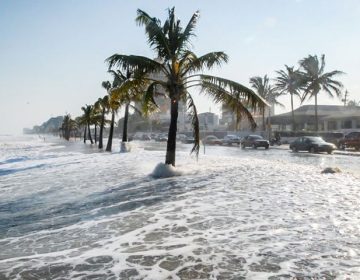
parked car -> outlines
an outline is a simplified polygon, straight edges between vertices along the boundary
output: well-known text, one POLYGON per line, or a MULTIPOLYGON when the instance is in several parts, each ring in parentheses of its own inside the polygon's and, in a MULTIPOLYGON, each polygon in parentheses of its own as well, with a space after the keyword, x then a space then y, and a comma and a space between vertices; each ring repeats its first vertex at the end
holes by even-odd
POLYGON ((338 141, 338 145, 339 149, 351 148, 355 148, 356 150, 360 150, 360 132, 351 132, 348 134, 342 139, 338 141))
POLYGON ((248 135, 241 140, 241 146, 242 148, 251 147, 255 149, 256 149, 259 147, 263 147, 266 149, 268 149, 270 144, 269 145, 269 141, 268 141, 261 136, 257 135, 248 135))
POLYGON ((155 141, 158 142, 165 142, 169 139, 168 138, 166 134, 159 134, 155 137, 155 141))
POLYGON ((141 140, 146 141, 150 141, 151 139, 151 137, 149 135, 145 134, 143 134, 141 140))
POLYGON ((178 141, 182 141, 181 142, 188 137, 184 134, 177 134, 176 136, 176 140, 178 141))
POLYGON ((194 137, 189 136, 187 137, 186 138, 181 140, 181 142, 187 144, 191 144, 195 143, 195 141, 194 137))
POLYGON ((289 147, 293 152, 302 151, 307 151, 311 153, 324 152, 328 152, 326 153, 331 154, 336 148, 337 147, 333 144, 325 141, 320 137, 309 136, 306 136, 298 138, 293 142, 291 143, 289 147))
POLYGON ((222 143, 222 141, 220 139, 213 135, 209 135, 207 136, 202 140, 203 144, 210 145, 221 145, 222 143))
POLYGON ((234 144, 239 145, 240 143, 240 138, 238 136, 234 135, 226 135, 222 141, 222 144, 225 145, 230 145, 234 144))

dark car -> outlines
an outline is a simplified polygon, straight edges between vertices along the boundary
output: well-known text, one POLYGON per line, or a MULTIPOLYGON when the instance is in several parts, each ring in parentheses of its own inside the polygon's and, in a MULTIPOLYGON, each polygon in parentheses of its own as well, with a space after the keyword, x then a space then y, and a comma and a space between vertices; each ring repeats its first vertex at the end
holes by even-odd
POLYGON ((268 141, 261 136, 257 135, 248 135, 241 140, 241 146, 242 148, 251 147, 255 149, 256 149, 259 147, 263 147, 266 149, 268 149, 270 144, 269 145, 269 141, 268 141))
POLYGON ((225 145, 230 145, 234 144, 239 145, 240 143, 240 138, 238 136, 234 135, 226 135, 222 141, 222 144, 225 145))
POLYGON ((346 135, 343 139, 339 140, 338 145, 339 149, 343 149, 343 150, 347 148, 355 148, 355 150, 360 150, 360 132, 350 132, 350 133, 346 135))
POLYGON ((213 135, 209 135, 207 136, 202 140, 203 144, 210 145, 221 145, 222 143, 222 141, 220 139, 213 135))
POLYGON ((326 153, 331 154, 336 148, 337 147, 333 144, 328 142, 326 142, 320 137, 306 136, 298 138, 295 141, 290 144, 290 148, 293 152, 302 151, 307 151, 311 153, 324 152, 328 152, 326 153))
POLYGON ((191 144, 195 143, 195 138, 193 137, 187 136, 189 137, 185 137, 187 138, 181 140, 182 143, 187 144, 191 144))
POLYGON ((168 138, 166 134, 159 134, 155 137, 155 141, 158 142, 165 142, 169 139, 168 138))

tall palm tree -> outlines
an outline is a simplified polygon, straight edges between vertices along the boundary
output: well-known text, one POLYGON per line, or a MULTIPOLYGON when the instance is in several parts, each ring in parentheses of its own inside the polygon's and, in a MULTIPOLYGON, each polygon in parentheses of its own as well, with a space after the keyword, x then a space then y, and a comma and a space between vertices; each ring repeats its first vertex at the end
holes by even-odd
MULTIPOLYGON (((109 109, 109 96, 107 95, 102 98, 99 98, 97 101, 94 106, 99 110, 101 111, 101 116, 99 134, 99 141, 98 148, 101 149, 103 148, 103 131, 106 120, 105 121, 105 116, 109 109)), ((103 82, 103 84, 105 83, 107 82, 103 82)), ((108 82, 109 84, 111 83, 109 82, 108 82)))
POLYGON ((294 67, 290 67, 286 65, 285 64, 286 71, 282 70, 276 72, 279 76, 275 78, 275 90, 282 94, 286 94, 286 93, 290 94, 291 100, 292 123, 292 131, 296 131, 296 125, 294 113, 294 108, 293 97, 296 96, 300 98, 301 95, 300 92, 303 86, 303 80, 301 77, 300 71, 298 70, 294 70, 294 67))
MULTIPOLYGON (((280 94, 269 82, 269 79, 266 74, 263 78, 258 76, 257 76, 250 78, 250 82, 251 86, 255 89, 256 93, 260 96, 270 104, 283 106, 284 105, 277 101, 277 97, 278 98, 280 94)), ((262 110, 262 117, 263 131, 267 130, 266 129, 265 116, 265 110, 262 110)))
MULTIPOLYGON (((91 105, 85 105, 85 107, 81 107, 81 109, 84 113, 82 117, 85 124, 85 130, 84 135, 86 135, 86 127, 88 132, 88 137, 92 145, 93 143, 93 142, 91 134, 90 125, 92 122, 92 114, 93 106, 91 105)), ((84 138, 84 143, 86 140, 84 136, 84 138)))
POLYGON ((201 92, 210 96, 216 103, 225 103, 238 114, 247 116, 253 126, 256 126, 251 114, 240 100, 244 99, 255 108, 266 106, 266 102, 250 89, 236 82, 218 77, 202 74, 202 70, 209 70, 228 61, 228 56, 223 52, 212 52, 198 57, 191 49, 190 39, 194 36, 194 31, 199 15, 199 11, 193 14, 185 28, 181 27, 181 22, 175 17, 175 8, 168 9, 168 16, 163 25, 159 19, 152 17, 142 10, 138 10, 136 21, 139 25, 144 25, 149 45, 156 51, 157 59, 151 59, 144 56, 115 54, 107 59, 110 68, 116 66, 122 69, 129 68, 142 71, 148 75, 143 78, 149 82, 144 97, 144 104, 143 108, 145 112, 155 104, 154 97, 157 93, 156 86, 164 89, 170 102, 170 122, 165 160, 165 164, 175 165, 176 141, 178 110, 178 105, 181 101, 186 102, 192 120, 195 142, 192 151, 198 155, 199 149, 199 122, 197 114, 197 109, 189 89, 196 86, 200 88, 201 92), (161 75, 150 75, 156 73, 161 75))
POLYGON ((109 72, 113 74, 114 78, 118 81, 118 86, 110 90, 116 100, 119 102, 120 106, 125 106, 124 115, 124 120, 122 138, 122 143, 128 142, 127 129, 128 128, 129 110, 130 108, 141 115, 141 111, 133 105, 132 106, 132 102, 140 102, 142 99, 143 89, 145 85, 143 79, 137 79, 136 77, 137 73, 127 68, 126 71, 117 70, 115 71, 110 69, 109 72))
POLYGON ((96 101, 93 106, 92 109, 91 120, 91 124, 95 125, 94 126, 94 140, 96 145, 97 143, 97 138, 98 140, 97 133, 97 127, 101 125, 101 121, 102 115, 101 109, 98 105, 97 101, 96 101))
POLYGON ((343 72, 336 70, 329 72, 325 72, 325 55, 321 55, 321 60, 319 61, 317 56, 308 55, 309 56, 299 61, 299 63, 302 69, 301 73, 305 83, 304 94, 301 101, 304 101, 308 96, 309 98, 314 97, 315 99, 315 131, 318 131, 318 117, 317 98, 320 91, 323 90, 331 97, 334 97, 334 94, 339 97, 341 96, 341 89, 343 88, 343 84, 339 81, 332 79, 336 76, 343 74, 343 72))
POLYGON ((112 148, 112 143, 114 128, 115 120, 115 116, 117 112, 120 107, 120 103, 119 102, 114 94, 110 94, 109 99, 109 106, 111 113, 111 118, 110 127, 107 145, 105 150, 111 152, 112 148))

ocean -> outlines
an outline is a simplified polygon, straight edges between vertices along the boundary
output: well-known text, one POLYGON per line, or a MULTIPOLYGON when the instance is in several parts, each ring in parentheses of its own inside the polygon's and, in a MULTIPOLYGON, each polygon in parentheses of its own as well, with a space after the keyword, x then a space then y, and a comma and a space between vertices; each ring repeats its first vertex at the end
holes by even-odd
POLYGON ((236 147, 210 147, 202 148, 198 159, 189 153, 192 145, 178 144, 176 169, 179 176, 168 178, 155 178, 152 174, 157 164, 165 160, 165 144, 152 142, 133 142, 131 153, 119 153, 119 139, 115 140, 113 153, 99 152, 96 146, 76 141, 66 142, 55 137, 31 135, 27 136, 0 136, 0 279, 240 279, 360 279, 360 157, 333 155, 294 154, 286 150, 242 150, 236 147), (337 174, 321 174, 321 169, 335 165, 344 171, 337 174))

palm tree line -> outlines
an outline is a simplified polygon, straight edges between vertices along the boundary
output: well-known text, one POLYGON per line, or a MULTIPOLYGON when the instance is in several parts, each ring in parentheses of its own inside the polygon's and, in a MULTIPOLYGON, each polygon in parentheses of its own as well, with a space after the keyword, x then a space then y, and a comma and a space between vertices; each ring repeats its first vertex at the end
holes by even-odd
MULTIPOLYGON (((294 97, 298 98, 301 104, 307 99, 315 98, 315 114, 314 129, 316 133, 318 130, 318 96, 320 92, 324 92, 329 96, 333 98, 335 96, 340 98, 342 95, 343 84, 334 78, 344 73, 342 71, 336 70, 329 72, 325 72, 325 55, 321 55, 320 59, 315 55, 310 55, 300 60, 298 70, 293 66, 285 65, 285 70, 276 71, 277 76, 273 80, 273 85, 266 74, 264 78, 257 76, 250 78, 250 83, 254 90, 267 101, 270 105, 278 105, 284 107, 277 99, 283 95, 290 95, 291 110, 292 116, 292 131, 296 131, 297 127, 294 112, 294 97)), ((264 112, 262 113, 263 123, 263 130, 265 130, 265 121, 264 112)))
MULTIPOLYGON (((293 110, 293 96, 301 96, 302 101, 306 98, 316 97, 322 89, 329 94, 339 95, 343 84, 331 78, 343 72, 337 71, 324 73, 324 55, 319 66, 317 56, 310 56, 300 61, 300 67, 297 71, 292 67, 286 66, 286 70, 277 71, 278 76, 274 80, 275 84, 271 86, 269 77, 251 77, 250 83, 254 90, 239 83, 220 77, 209 75, 203 72, 228 62, 228 56, 223 52, 212 52, 200 55, 195 54, 190 43, 199 17, 198 11, 193 14, 184 28, 176 17, 174 8, 168 10, 168 15, 163 24, 160 19, 153 17, 141 10, 137 10, 136 24, 144 26, 149 45, 155 53, 155 59, 137 55, 119 54, 114 54, 107 58, 108 70, 113 76, 113 82, 106 81, 101 84, 107 93, 103 98, 99 98, 94 104, 81 107, 84 113, 79 119, 84 131, 84 143, 87 138, 91 141, 90 124, 100 128, 98 146, 103 149, 103 132, 106 122, 106 114, 111 113, 109 136, 106 151, 111 151, 115 116, 120 108, 125 108, 122 142, 128 142, 127 125, 130 107, 134 108, 142 114, 147 116, 157 109, 156 98, 159 94, 159 87, 166 93, 161 95, 168 100, 170 107, 170 121, 166 151, 165 163, 175 166, 177 122, 179 113, 179 101, 185 104, 192 125, 195 142, 192 151, 198 156, 200 144, 198 110, 189 89, 198 88, 200 93, 209 97, 216 103, 223 104, 235 114, 237 120, 247 118, 253 128, 257 127, 252 112, 260 111, 263 115, 263 125, 265 107, 270 104, 281 105, 276 99, 285 93, 291 96, 292 112, 293 110), (141 104, 141 108, 133 106, 134 102, 141 104)), ((293 129, 295 129, 295 122, 293 117, 293 129)))

